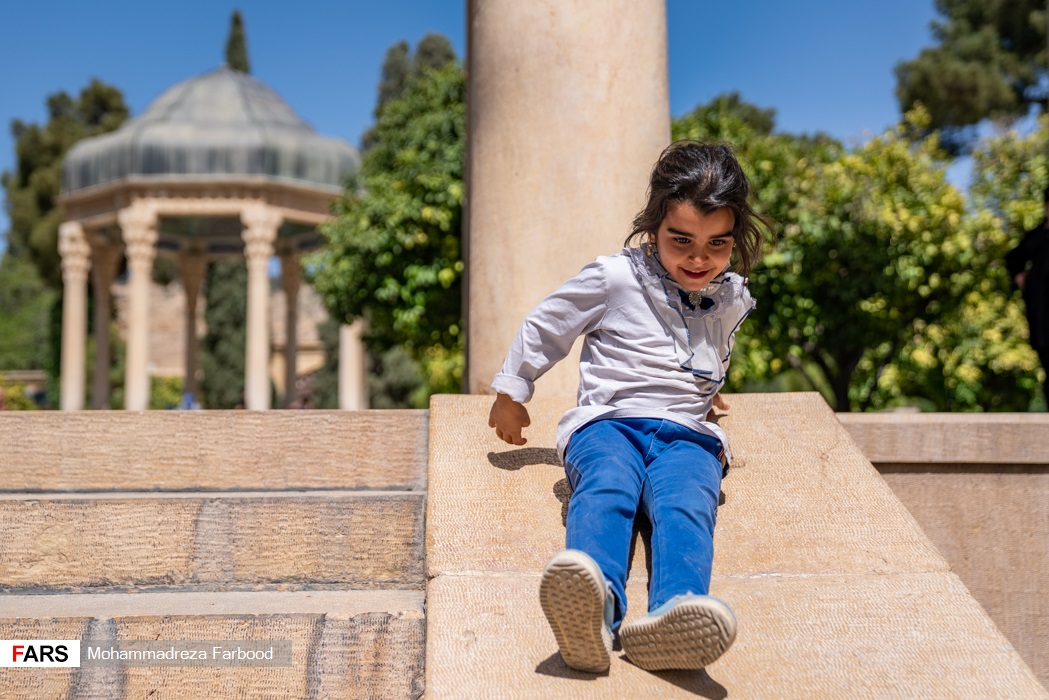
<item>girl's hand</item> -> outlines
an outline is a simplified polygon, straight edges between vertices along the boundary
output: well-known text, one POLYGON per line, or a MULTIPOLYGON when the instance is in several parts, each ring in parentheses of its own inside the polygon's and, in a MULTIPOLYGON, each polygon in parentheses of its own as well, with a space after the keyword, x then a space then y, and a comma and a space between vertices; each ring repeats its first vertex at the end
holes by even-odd
POLYGON ((712 401, 712 407, 708 412, 706 420, 711 422, 715 418, 714 407, 722 411, 727 411, 730 409, 730 405, 726 403, 719 393, 713 396, 712 401))
POLYGON ((509 444, 518 445, 524 445, 527 441, 522 435, 522 428, 530 425, 530 417, 524 405, 515 401, 505 394, 498 394, 490 412, 489 425, 495 429, 498 437, 509 444))

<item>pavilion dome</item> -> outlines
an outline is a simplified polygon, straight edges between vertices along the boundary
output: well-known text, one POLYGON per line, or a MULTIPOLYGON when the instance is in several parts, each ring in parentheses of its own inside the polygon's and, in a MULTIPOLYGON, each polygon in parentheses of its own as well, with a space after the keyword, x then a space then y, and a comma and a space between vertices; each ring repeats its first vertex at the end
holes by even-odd
POLYGON ((129 178, 139 180, 203 180, 245 177, 270 179, 341 190, 345 174, 355 171, 360 160, 357 151, 343 140, 318 135, 276 92, 248 74, 223 67, 178 83, 159 96, 144 112, 113 132, 78 142, 66 156, 63 169, 63 190, 68 193, 129 178))

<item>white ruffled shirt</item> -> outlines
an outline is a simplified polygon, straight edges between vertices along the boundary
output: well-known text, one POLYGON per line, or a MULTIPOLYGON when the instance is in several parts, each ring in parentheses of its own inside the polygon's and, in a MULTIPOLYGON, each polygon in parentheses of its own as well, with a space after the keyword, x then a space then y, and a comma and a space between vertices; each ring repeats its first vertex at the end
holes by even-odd
POLYGON ((667 419, 717 438, 724 447, 726 464, 731 460, 727 439, 720 426, 704 420, 726 375, 736 330, 755 305, 742 277, 729 271, 718 275, 701 293, 711 301, 692 307, 682 299, 681 287, 669 276, 656 255, 646 255, 641 248, 625 248, 617 255, 599 257, 540 303, 525 319, 491 388, 523 404, 533 396, 534 382, 569 352, 576 337, 585 336, 580 361, 580 376, 577 405, 561 418, 557 432, 557 449, 562 461, 571 435, 579 428, 601 418, 642 418, 667 419))

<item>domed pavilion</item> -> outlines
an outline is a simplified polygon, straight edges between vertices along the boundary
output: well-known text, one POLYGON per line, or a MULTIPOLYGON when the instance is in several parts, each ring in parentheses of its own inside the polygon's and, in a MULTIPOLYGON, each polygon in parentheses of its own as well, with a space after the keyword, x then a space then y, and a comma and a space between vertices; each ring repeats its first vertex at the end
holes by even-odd
POLYGON ((125 405, 130 411, 148 408, 150 385, 148 365, 149 293, 153 265, 158 254, 176 259, 186 295, 185 390, 196 393, 197 343, 194 330, 197 300, 209 260, 244 255, 248 267, 245 405, 247 409, 269 409, 269 260, 280 255, 282 283, 288 299, 289 318, 285 365, 293 380, 295 365, 294 310, 301 278, 300 255, 323 244, 317 225, 330 218, 330 204, 342 191, 344 177, 358 168, 357 150, 341 140, 318 135, 277 93, 250 75, 224 67, 187 80, 168 89, 141 114, 116 131, 77 143, 64 161, 62 202, 67 219, 60 227, 59 241, 64 285, 61 373, 61 409, 76 410, 84 407, 88 270, 95 290, 95 395, 108 394, 109 328, 112 302, 111 289, 123 253, 127 260, 129 295, 125 405))

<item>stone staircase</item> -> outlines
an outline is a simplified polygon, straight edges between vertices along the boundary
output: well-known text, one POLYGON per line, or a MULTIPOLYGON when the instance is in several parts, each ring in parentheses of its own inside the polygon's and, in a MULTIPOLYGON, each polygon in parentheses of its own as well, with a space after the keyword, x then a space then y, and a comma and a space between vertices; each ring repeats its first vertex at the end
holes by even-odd
POLYGON ((421 694, 425 634, 423 548, 428 417, 426 411, 308 412, 236 412, 62 413, 0 413, 0 639, 79 639, 83 643, 107 644, 123 640, 287 640, 293 644, 291 666, 225 668, 85 666, 78 669, 0 669, 0 698, 409 698, 421 694))
MULTIPOLYGON (((291 641, 292 664, 272 667, 84 666, 78 669, 0 669, 0 698, 248 698, 588 698, 743 697, 747 698, 988 697, 1049 698, 1043 686, 961 582, 817 394, 731 396, 732 411, 719 419, 733 442, 736 463, 724 483, 715 547, 713 593, 731 602, 741 625, 730 653, 702 672, 644 673, 616 651, 608 674, 579 674, 563 665, 537 603, 539 572, 551 553, 562 547, 569 492, 552 443, 554 427, 568 401, 535 400, 528 445, 514 448, 497 440, 488 426, 486 396, 435 396, 430 411, 315 412, 0 413, 0 639, 78 639, 86 645, 132 640, 204 640, 291 641)), ((643 545, 639 542, 629 588, 631 618, 643 612, 646 598, 643 545)))

